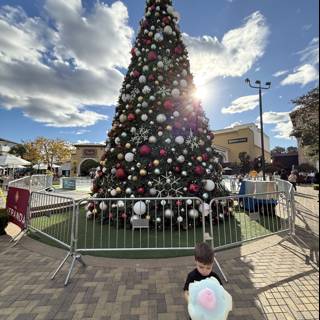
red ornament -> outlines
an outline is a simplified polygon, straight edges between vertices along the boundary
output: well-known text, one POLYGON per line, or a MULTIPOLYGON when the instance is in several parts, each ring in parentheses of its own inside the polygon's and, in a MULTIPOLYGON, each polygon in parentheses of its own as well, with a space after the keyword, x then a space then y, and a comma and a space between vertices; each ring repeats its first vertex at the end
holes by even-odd
POLYGON ((176 121, 174 124, 175 128, 180 129, 182 128, 182 125, 180 121, 176 121))
POLYGON ((155 76, 152 74, 151 73, 148 77, 149 82, 150 81, 154 81, 155 80, 155 76))
POLYGON ((121 180, 122 180, 126 179, 126 175, 127 177, 125 170, 121 168, 120 168, 116 170, 116 177, 121 180))
POLYGON ((139 187, 141 188, 138 188, 137 192, 140 194, 144 194, 145 193, 145 189, 143 187, 139 187))
POLYGON ((136 56, 136 48, 132 48, 131 51, 132 56, 136 56))
POLYGON ((148 39, 146 39, 145 42, 146 45, 151 45, 152 44, 152 40, 148 39))
POLYGON ((135 70, 133 72, 133 76, 134 78, 138 78, 140 75, 139 71, 135 70))
POLYGON ((190 192, 193 193, 198 193, 200 189, 200 187, 196 184, 190 184, 189 189, 190 192))
POLYGON ((196 166, 194 170, 195 174, 199 175, 199 176, 203 175, 205 171, 203 167, 198 165, 199 166, 196 166))
POLYGON ((142 156, 146 156, 150 154, 152 150, 150 146, 146 145, 144 145, 140 147, 139 152, 140 150, 140 155, 142 156))
POLYGON ((178 166, 176 166, 174 170, 176 170, 174 171, 178 173, 181 172, 181 168, 178 166))
POLYGON ((131 113, 130 113, 127 118, 129 122, 130 121, 134 121, 135 119, 135 115, 131 113))
POLYGON ((149 61, 153 61, 157 59, 157 53, 154 51, 150 51, 148 54, 148 59, 149 61))
POLYGON ((169 17, 165 16, 162 20, 163 23, 168 24, 170 23, 170 21, 169 17))
POLYGON ((203 153, 205 154, 202 154, 202 158, 204 162, 205 160, 205 162, 209 160, 209 157, 207 153, 203 153))
POLYGON ((174 50, 175 54, 180 55, 183 53, 183 48, 181 46, 177 46, 174 50))
POLYGON ((167 155, 167 151, 164 149, 160 149, 160 152, 159 153, 161 157, 165 157, 167 155))
POLYGON ((122 213, 121 217, 123 217, 121 218, 125 220, 127 218, 127 214, 126 213, 122 213))
POLYGON ((166 100, 164 103, 164 108, 167 110, 172 110, 174 106, 174 104, 172 100, 166 100))
POLYGON ((177 206, 181 206, 183 204, 181 200, 177 200, 176 203, 177 206))

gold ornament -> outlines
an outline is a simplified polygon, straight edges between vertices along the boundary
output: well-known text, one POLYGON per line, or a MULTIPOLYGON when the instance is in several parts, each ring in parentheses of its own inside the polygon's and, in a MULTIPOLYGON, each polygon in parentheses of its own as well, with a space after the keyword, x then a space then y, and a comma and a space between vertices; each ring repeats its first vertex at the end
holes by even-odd
POLYGON ((137 181, 138 179, 138 177, 137 176, 133 176, 132 179, 133 181, 137 181))
POLYGON ((159 167, 160 161, 158 160, 154 160, 153 163, 153 165, 157 167, 158 165, 159 167))
POLYGON ((165 128, 169 131, 172 131, 172 127, 173 126, 169 125, 165 128))
POLYGON ((119 153, 117 156, 118 160, 123 160, 124 156, 122 153, 119 153))
POLYGON ((203 160, 201 156, 198 156, 197 159, 197 161, 202 162, 202 160, 203 160))
POLYGON ((147 175, 147 171, 145 169, 141 169, 140 172, 141 177, 142 176, 146 176, 147 175))
POLYGON ((126 149, 130 149, 131 148, 131 144, 129 143, 128 142, 125 146, 126 149))
POLYGON ((119 195, 122 191, 120 187, 117 187, 116 190, 116 191, 119 195))

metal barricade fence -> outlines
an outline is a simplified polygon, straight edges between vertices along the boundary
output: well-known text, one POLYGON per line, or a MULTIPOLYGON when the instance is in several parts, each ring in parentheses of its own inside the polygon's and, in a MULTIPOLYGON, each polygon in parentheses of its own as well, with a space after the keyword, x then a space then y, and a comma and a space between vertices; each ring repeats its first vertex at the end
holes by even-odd
POLYGON ((296 217, 296 226, 303 228, 307 232, 314 236, 319 237, 319 196, 309 194, 299 193, 295 193, 294 196, 295 201, 296 217))
POLYGON ((291 209, 285 192, 271 192, 271 193, 235 195, 213 199, 210 203, 210 233, 213 234, 213 244, 214 248, 219 249, 235 246, 243 243, 247 241, 258 239, 270 235, 285 232, 290 230, 290 221, 291 209), (224 212, 223 208, 228 208, 228 212, 224 212))
POLYGON ((31 191, 41 191, 46 189, 52 186, 53 176, 47 175, 31 175, 33 176, 29 176, 23 177, 19 179, 13 180, 8 183, 8 187, 12 187, 30 190, 31 191))
POLYGON ((74 239, 75 211, 75 199, 49 193, 37 192, 32 192, 29 201, 29 205, 27 219, 27 225, 28 229, 38 232, 50 239, 69 249, 71 248, 71 244, 74 239))
POLYGON ((137 250, 188 250, 193 249, 196 243, 204 240, 205 234, 205 221, 204 206, 202 200, 198 198, 123 198, 119 199, 111 198, 92 198, 80 201, 77 206, 76 223, 76 227, 75 232, 77 236, 76 247, 76 252, 101 251, 119 251, 124 250, 128 251, 137 250), (78 237, 81 233, 82 237, 78 237))

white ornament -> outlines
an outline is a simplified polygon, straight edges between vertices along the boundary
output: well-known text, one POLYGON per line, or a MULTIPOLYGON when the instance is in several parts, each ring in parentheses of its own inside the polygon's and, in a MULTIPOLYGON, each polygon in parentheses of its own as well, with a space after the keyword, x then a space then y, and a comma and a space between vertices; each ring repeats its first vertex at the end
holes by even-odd
POLYGON ((185 88, 189 85, 188 84, 186 80, 181 80, 180 82, 180 86, 184 88, 185 88))
POLYGON ((149 136, 149 143, 156 143, 157 142, 157 138, 155 136, 151 136, 150 138, 149 136))
POLYGON ((189 213, 189 217, 195 219, 199 217, 199 213, 198 210, 194 209, 190 209, 192 210, 189 210, 188 215, 189 213))
POLYGON ((87 211, 86 214, 86 218, 88 219, 92 218, 93 214, 91 211, 87 211))
POLYGON ((146 83, 146 77, 143 75, 142 74, 139 78, 139 82, 142 83, 146 83))
POLYGON ((166 218, 170 218, 174 216, 174 214, 173 210, 169 209, 166 209, 164 214, 166 218))
POLYGON ((104 201, 99 204, 99 208, 103 211, 105 211, 107 209, 107 205, 104 201))
POLYGON ((146 94, 150 93, 151 92, 151 88, 148 86, 144 86, 144 88, 142 90, 143 93, 146 94))
POLYGON ((113 190, 111 190, 110 194, 112 195, 110 196, 114 196, 113 197, 117 195, 117 192, 114 188, 113 190))
POLYGON ((148 120, 148 116, 145 114, 144 113, 141 117, 141 120, 145 122, 146 121, 148 120))
POLYGON ((158 68, 162 68, 160 69, 164 68, 164 63, 161 61, 160 60, 157 64, 158 68))
POLYGON ((204 189, 207 191, 213 191, 215 188, 215 183, 211 180, 204 180, 204 189))
POLYGON ((199 211, 206 216, 208 216, 210 212, 210 205, 206 203, 204 203, 199 206, 199 211))
POLYGON ((166 115, 164 114, 159 114, 156 119, 158 123, 164 123, 167 119, 166 115))
POLYGON ((173 116, 177 118, 178 117, 180 116, 180 113, 177 111, 176 110, 173 114, 173 116))
POLYGON ((176 88, 174 89, 173 89, 171 93, 174 98, 178 98, 180 95, 180 90, 176 88))
POLYGON ((144 214, 145 214, 147 208, 145 203, 143 201, 139 201, 135 203, 133 207, 133 211, 136 212, 134 213, 140 216, 144 214))
POLYGON ((157 194, 157 190, 155 188, 151 188, 153 189, 150 189, 149 193, 150 191, 150 195, 155 196, 157 194))
POLYGON ((180 145, 182 145, 184 143, 184 139, 183 136, 179 136, 175 138, 175 142, 180 145))
POLYGON ((178 224, 179 223, 182 223, 183 221, 183 217, 181 216, 180 215, 177 219, 178 224))
POLYGON ((128 162, 133 162, 134 158, 134 154, 132 153, 127 153, 125 156, 125 160, 128 162))
POLYGON ((127 116, 123 114, 119 117, 120 122, 123 123, 127 120, 127 116))
POLYGON ((156 33, 154 36, 154 40, 157 42, 162 42, 164 39, 162 34, 160 33, 156 33))
POLYGON ((182 155, 180 155, 177 160, 179 163, 184 163, 185 161, 185 157, 182 155))
POLYGON ((168 26, 168 25, 164 28, 164 32, 169 35, 171 35, 173 31, 171 27, 172 26, 168 26))

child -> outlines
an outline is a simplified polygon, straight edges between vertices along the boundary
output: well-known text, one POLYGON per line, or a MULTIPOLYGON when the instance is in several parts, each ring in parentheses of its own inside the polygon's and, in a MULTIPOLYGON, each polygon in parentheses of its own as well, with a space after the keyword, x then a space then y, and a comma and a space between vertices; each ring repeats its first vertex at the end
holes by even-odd
POLYGON ((184 295, 188 304, 189 300, 189 284, 195 281, 200 281, 210 277, 215 277, 219 282, 222 286, 222 283, 218 275, 213 272, 214 256, 214 252, 212 248, 206 243, 198 243, 195 248, 195 256, 196 268, 188 274, 184 287, 184 295))

